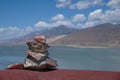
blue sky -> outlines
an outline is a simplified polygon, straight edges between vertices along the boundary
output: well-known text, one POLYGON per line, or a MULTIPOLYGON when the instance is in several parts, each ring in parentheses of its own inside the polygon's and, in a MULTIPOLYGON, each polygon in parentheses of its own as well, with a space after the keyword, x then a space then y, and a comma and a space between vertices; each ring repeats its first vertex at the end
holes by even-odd
POLYGON ((0 40, 2 40, 17 37, 27 34, 34 31, 43 29, 48 28, 57 27, 60 25, 66 25, 70 27, 79 28, 85 28, 93 26, 104 23, 111 23, 116 24, 120 23, 120 0, 0 0, 0 40))

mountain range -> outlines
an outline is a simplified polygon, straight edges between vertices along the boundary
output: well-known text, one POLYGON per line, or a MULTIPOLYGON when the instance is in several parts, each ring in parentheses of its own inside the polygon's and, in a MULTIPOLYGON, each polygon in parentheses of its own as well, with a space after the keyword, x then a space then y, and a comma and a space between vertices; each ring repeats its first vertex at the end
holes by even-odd
POLYGON ((92 27, 87 28, 83 29, 81 29, 66 36, 60 39, 53 42, 52 44, 63 45, 80 45, 95 46, 113 46, 120 45, 120 25, 115 25, 108 23, 104 24, 103 24, 92 27))
POLYGON ((85 45, 90 46, 116 46, 120 45, 120 25, 116 24, 104 23, 106 24, 102 24, 95 26, 83 29, 76 29, 62 25, 58 27, 53 28, 48 30, 38 31, 33 32, 27 35, 17 38, 8 40, 8 41, 3 44, 25 44, 26 41, 30 41, 32 40, 34 36, 40 35, 44 35, 47 39, 47 43, 55 45, 78 45, 87 46, 85 45))
POLYGON ((50 29, 48 29, 40 31, 36 31, 24 36, 18 37, 20 38, 15 38, 7 40, 2 44, 4 44, 8 45, 13 44, 22 45, 20 44, 25 44, 25 42, 30 41, 32 41, 34 37, 34 36, 43 35, 47 38, 47 42, 49 43, 50 42, 56 41, 55 40, 60 38, 73 32, 78 30, 79 29, 72 28, 64 25, 60 25, 60 26, 50 29))

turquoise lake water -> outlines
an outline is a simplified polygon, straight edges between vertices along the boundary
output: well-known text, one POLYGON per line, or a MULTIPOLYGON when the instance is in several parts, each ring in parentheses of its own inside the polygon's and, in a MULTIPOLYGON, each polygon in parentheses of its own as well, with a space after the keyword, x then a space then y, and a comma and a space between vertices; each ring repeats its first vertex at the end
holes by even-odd
MULTIPOLYGON (((50 57, 51 57, 56 60, 57 60, 58 64, 58 68, 61 69, 66 69, 83 70, 93 70, 116 71, 120 71, 120 49, 119 47, 113 48, 76 48, 60 46, 51 46, 49 49, 49 53, 50 57)), ((4 68, 11 64, 24 62, 24 60, 26 56, 25 51, 29 49, 25 46, 0 46, 0 70, 6 69, 4 68)))

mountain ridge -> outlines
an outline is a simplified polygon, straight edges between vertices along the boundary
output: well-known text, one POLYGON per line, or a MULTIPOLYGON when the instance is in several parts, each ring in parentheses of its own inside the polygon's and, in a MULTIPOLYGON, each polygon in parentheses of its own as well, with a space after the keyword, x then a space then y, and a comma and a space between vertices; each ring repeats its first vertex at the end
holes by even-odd
POLYGON ((47 40, 47 43, 53 45, 70 45, 91 46, 117 46, 119 45, 120 47, 120 25, 118 24, 114 25, 116 24, 104 23, 106 24, 102 24, 95 26, 83 29, 80 29, 80 30, 72 28, 62 25, 58 27, 56 27, 52 29, 43 31, 43 32, 38 31, 34 32, 22 37, 15 39, 12 40, 5 44, 21 45, 21 44, 23 45, 24 43, 24 46, 26 41, 30 41, 32 40, 34 36, 38 35, 42 35, 46 36, 47 40))
MULTIPOLYGON (((60 26, 54 28, 41 31, 36 31, 24 36, 21 36, 21 37, 8 40, 6 40, 8 41, 2 44, 9 44, 7 45, 11 44, 15 44, 16 45, 21 44, 25 44, 25 42, 33 40, 34 36, 43 35, 48 39, 51 38, 55 38, 60 36, 67 35, 73 32, 78 30, 79 29, 72 28, 64 25, 60 25, 60 26)), ((49 41, 48 40, 48 42, 49 42, 49 41)), ((50 42, 51 42, 51 41, 50 40, 50 42)))
POLYGON ((56 42, 54 42, 50 44, 54 44, 58 45, 60 44, 63 45, 83 45, 94 46, 98 46, 96 45, 101 46, 116 45, 120 45, 120 25, 115 25, 108 23, 104 24, 98 25, 97 26, 91 27, 84 29, 79 30, 68 35, 60 39, 55 41, 56 42))

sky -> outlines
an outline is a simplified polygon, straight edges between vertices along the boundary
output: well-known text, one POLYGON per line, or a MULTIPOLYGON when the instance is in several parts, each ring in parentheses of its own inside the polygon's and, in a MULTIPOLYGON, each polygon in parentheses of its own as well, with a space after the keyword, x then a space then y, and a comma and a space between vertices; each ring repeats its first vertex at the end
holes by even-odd
POLYGON ((120 24, 120 0, 0 0, 0 40, 14 38, 28 34, 32 32, 42 30, 48 28, 58 27, 60 25, 65 25, 71 27, 80 29, 82 28, 86 28, 101 24, 105 23, 120 24))

